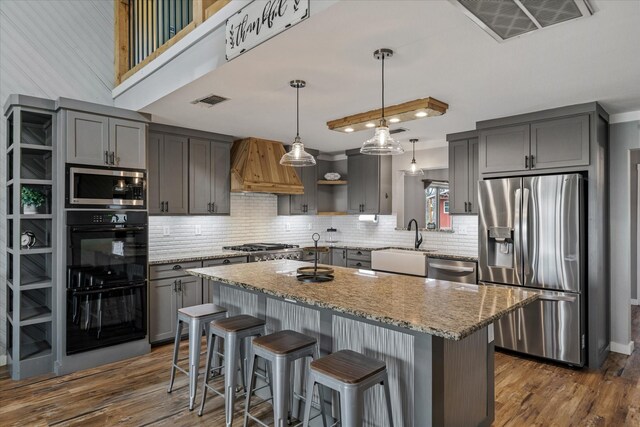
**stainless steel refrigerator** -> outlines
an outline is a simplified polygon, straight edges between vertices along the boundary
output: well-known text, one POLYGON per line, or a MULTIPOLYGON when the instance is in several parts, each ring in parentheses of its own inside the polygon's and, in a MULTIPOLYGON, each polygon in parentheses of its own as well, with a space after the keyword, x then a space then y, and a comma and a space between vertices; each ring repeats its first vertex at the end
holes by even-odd
POLYGON ((540 298, 535 302, 518 310, 495 323, 495 342, 497 346, 578 366, 585 365, 584 298, 584 257, 585 227, 583 203, 583 177, 577 174, 483 180, 479 182, 479 279, 481 283, 520 288, 530 288, 541 292, 540 298))

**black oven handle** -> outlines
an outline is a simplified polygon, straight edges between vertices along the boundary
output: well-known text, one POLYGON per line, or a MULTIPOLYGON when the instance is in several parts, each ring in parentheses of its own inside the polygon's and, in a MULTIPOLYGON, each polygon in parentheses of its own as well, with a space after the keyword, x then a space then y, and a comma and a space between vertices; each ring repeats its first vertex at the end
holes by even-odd
POLYGON ((107 293, 105 292, 124 290, 139 288, 145 286, 146 282, 134 284, 132 285, 128 285, 110 288, 106 288, 87 290, 68 289, 75 295, 87 295, 101 293, 107 293))
POLYGON ((78 227, 71 227, 71 232, 80 232, 78 231, 87 232, 106 232, 129 231, 143 231, 148 228, 145 226, 137 226, 115 227, 107 228, 91 226, 92 227, 84 227, 80 226, 78 227))

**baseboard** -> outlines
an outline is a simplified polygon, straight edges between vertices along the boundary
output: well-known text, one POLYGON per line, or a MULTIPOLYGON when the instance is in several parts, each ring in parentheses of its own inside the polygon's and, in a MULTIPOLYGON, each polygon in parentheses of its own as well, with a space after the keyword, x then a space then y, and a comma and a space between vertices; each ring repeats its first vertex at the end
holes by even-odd
POLYGON ((7 359, 6 355, 0 355, 0 366, 3 366, 7 364, 7 359))
POLYGON ((638 299, 631 299, 631 305, 640 305, 640 300, 638 299))
POLYGON ((631 341, 627 344, 622 344, 614 342, 611 342, 610 348, 611 352, 620 353, 620 354, 629 355, 633 352, 634 348, 634 341, 631 341))

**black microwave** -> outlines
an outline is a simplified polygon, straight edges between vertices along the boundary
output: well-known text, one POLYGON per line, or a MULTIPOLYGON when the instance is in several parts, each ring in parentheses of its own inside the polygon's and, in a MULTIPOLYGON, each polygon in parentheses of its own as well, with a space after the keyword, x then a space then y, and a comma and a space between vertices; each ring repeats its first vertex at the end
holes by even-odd
POLYGON ((120 208, 137 209, 146 209, 146 176, 144 171, 92 168, 69 166, 67 170, 67 184, 66 205, 70 208, 93 208, 100 207, 114 209, 120 208))

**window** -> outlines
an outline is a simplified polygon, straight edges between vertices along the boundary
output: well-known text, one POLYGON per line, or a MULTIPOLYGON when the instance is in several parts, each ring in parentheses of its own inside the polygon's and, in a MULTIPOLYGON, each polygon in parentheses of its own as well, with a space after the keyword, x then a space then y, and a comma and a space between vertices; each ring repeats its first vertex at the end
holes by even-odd
POLYGON ((451 229, 451 218, 449 214, 449 187, 448 182, 442 181, 432 181, 425 190, 426 202, 426 227, 429 229, 451 229))

